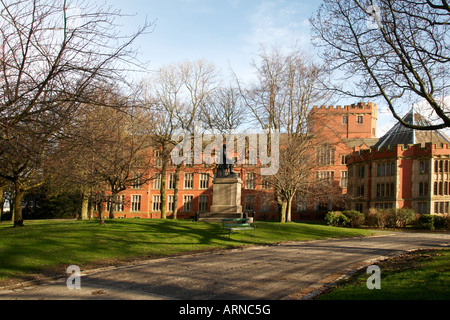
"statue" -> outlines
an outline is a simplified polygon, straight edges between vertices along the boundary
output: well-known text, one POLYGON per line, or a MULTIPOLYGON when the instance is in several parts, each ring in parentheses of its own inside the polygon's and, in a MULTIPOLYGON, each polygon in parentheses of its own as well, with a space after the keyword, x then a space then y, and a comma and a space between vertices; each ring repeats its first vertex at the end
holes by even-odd
POLYGON ((221 163, 219 163, 217 167, 216 176, 217 178, 230 177, 237 177, 237 175, 234 171, 233 168, 233 164, 227 164, 226 147, 226 145, 223 145, 222 155, 222 159, 221 163))

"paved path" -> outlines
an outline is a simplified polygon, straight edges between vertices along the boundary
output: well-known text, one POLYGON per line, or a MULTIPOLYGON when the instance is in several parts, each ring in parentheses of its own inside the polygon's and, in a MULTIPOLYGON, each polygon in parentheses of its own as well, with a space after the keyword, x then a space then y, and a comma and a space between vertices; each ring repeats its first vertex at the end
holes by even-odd
POLYGON ((377 260, 416 249, 450 247, 450 234, 424 233, 384 233, 380 236, 365 238, 288 243, 281 245, 232 250, 145 261, 138 265, 104 269, 82 273, 80 289, 68 290, 65 279, 18 289, 0 291, 0 300, 23 299, 79 299, 174 300, 178 299, 193 300, 241 300, 264 299, 276 300, 291 299, 306 299, 317 290, 354 270, 371 264, 377 260))

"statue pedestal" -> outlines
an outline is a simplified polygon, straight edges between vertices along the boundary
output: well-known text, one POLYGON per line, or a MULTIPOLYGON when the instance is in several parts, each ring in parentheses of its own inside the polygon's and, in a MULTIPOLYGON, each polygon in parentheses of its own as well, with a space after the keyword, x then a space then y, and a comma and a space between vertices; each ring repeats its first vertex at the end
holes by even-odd
POLYGON ((236 175, 230 175, 225 177, 215 178, 213 181, 213 202, 209 213, 204 213, 200 218, 201 221, 213 221, 217 222, 225 218, 241 218, 242 216, 241 196, 242 180, 236 175))

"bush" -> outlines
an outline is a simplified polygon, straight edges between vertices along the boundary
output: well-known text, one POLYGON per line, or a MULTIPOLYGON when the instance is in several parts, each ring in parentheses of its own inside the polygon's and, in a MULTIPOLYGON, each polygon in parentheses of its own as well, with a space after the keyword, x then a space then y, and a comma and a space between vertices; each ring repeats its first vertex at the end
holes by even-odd
POLYGON ((333 226, 339 227, 343 227, 347 226, 349 222, 349 218, 345 216, 342 212, 337 211, 335 212, 331 211, 326 214, 325 219, 326 220, 328 225, 333 226))
POLYGON ((346 210, 348 211, 343 211, 342 214, 346 216, 349 220, 349 223, 352 228, 359 227, 364 224, 365 220, 365 218, 364 214, 358 211, 354 210, 346 210))
POLYGON ((388 225, 389 212, 384 211, 373 208, 370 208, 365 214, 365 222, 366 226, 383 228, 388 225))
POLYGON ((418 220, 418 227, 429 230, 434 230, 434 216, 430 214, 421 214, 418 220))
POLYGON ((415 214, 413 209, 403 208, 399 209, 393 209, 389 210, 389 226, 395 228, 404 228, 414 220, 415 214))

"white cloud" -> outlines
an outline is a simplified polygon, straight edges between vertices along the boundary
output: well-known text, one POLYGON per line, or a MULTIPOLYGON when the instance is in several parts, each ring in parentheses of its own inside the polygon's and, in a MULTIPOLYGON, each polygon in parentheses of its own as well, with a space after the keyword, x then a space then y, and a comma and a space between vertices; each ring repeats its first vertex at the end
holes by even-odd
POLYGON ((300 6, 297 2, 274 1, 265 1, 259 5, 257 9, 249 18, 251 26, 249 33, 242 36, 247 46, 253 48, 262 44, 267 45, 271 45, 275 44, 282 47, 291 48, 296 43, 303 45, 309 45, 309 24, 305 25, 307 20, 300 12, 300 6))

